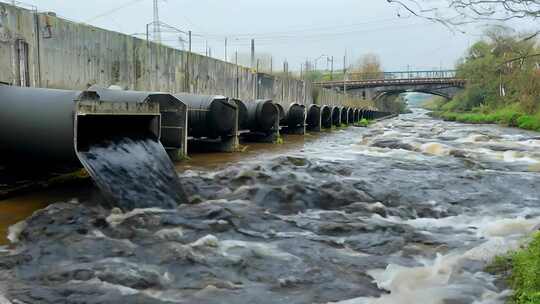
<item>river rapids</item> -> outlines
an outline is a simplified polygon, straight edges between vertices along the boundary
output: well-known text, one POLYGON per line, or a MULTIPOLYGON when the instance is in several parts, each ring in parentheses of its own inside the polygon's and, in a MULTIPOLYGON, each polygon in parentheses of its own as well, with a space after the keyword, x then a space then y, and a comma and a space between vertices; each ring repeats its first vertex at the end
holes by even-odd
POLYGON ((490 125, 467 125, 431 119, 422 109, 410 114, 378 122, 367 128, 350 128, 322 135, 300 147, 278 153, 268 152, 217 168, 184 170, 179 174, 190 202, 173 209, 148 208, 125 211, 103 207, 97 194, 51 204, 9 229, 12 246, 6 247, 0 256, 0 303, 238 303, 441 304, 502 304, 511 293, 497 276, 484 272, 485 265, 495 256, 517 248, 526 242, 528 234, 540 228, 540 134, 490 125))

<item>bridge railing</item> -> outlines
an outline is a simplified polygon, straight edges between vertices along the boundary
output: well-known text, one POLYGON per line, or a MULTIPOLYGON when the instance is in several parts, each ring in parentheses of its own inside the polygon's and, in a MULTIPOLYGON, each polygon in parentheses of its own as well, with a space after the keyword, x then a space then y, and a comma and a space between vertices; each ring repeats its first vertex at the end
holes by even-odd
POLYGON ((312 83, 316 86, 331 88, 340 87, 345 85, 349 87, 369 87, 384 86, 407 85, 445 85, 461 86, 465 85, 466 81, 462 79, 451 77, 436 77, 434 78, 398 78, 376 79, 347 80, 343 81, 343 80, 328 81, 316 82, 312 83))
POLYGON ((410 70, 408 71, 392 71, 372 73, 361 73, 346 71, 346 74, 342 71, 336 71, 332 73, 322 72, 322 76, 318 82, 337 81, 371 80, 378 79, 394 80, 401 79, 423 79, 446 78, 456 78, 456 70, 410 70))
POLYGON ((423 79, 446 78, 456 78, 456 70, 421 70, 419 71, 397 71, 374 73, 346 73, 346 80, 361 80, 384 79, 392 79, 396 80, 401 79, 423 79))

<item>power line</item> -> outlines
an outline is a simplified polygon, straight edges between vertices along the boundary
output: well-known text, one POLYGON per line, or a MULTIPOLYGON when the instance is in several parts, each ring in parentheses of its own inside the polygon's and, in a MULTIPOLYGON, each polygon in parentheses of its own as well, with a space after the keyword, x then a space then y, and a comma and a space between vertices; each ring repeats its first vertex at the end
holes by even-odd
POLYGON ((121 5, 111 9, 105 12, 88 19, 85 21, 84 22, 84 23, 88 23, 95 20, 100 18, 105 17, 123 9, 136 3, 144 1, 145 0, 132 0, 130 1, 125 3, 121 5))
POLYGON ((285 34, 296 33, 316 32, 327 31, 344 30, 356 28, 360 26, 364 26, 369 24, 386 23, 393 21, 402 21, 394 18, 388 18, 386 19, 381 19, 358 23, 345 25, 318 27, 313 27, 296 29, 289 29, 281 31, 272 32, 254 33, 240 33, 214 34, 210 34, 207 36, 223 37, 225 36, 230 37, 241 38, 245 37, 266 38, 272 38, 277 36, 281 36, 285 34))
MULTIPOLYGON (((284 36, 272 38, 258 38, 258 45, 269 45, 287 42, 294 40, 295 42, 300 41, 319 41, 323 39, 333 38, 337 38, 343 36, 347 36, 355 34, 359 34, 369 32, 381 32, 391 30, 399 30, 426 25, 426 23, 419 23, 415 24, 412 24, 397 26, 358 30, 351 31, 330 33, 326 33, 307 35, 299 36, 301 35, 294 35, 284 36)), ((249 39, 244 39, 240 41, 238 40, 231 40, 231 45, 238 46, 249 46, 249 39)))

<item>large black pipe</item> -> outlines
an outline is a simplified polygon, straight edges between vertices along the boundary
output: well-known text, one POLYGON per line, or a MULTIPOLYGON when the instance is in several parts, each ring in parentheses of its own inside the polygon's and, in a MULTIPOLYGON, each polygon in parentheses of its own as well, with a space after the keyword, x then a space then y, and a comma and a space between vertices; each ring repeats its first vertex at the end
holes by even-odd
POLYGON ((103 136, 120 133, 129 130, 139 130, 153 135, 156 141, 159 136, 159 114, 157 105, 147 103, 138 105, 127 102, 122 103, 103 101, 95 91, 77 91, 35 88, 19 87, 0 85, 0 136, 2 153, 5 157, 27 160, 45 160, 64 163, 69 162, 78 163, 77 151, 84 149, 86 144, 103 136))
POLYGON ((332 110, 329 106, 323 105, 321 108, 321 124, 322 128, 328 129, 332 127, 332 110))
POLYGON ((360 120, 359 117, 360 117, 359 114, 359 109, 355 108, 357 109, 354 109, 354 122, 358 122, 360 120))
POLYGON ((173 95, 188 105, 188 135, 197 138, 217 138, 221 136, 230 135, 233 133, 236 123, 236 106, 230 103, 227 97, 212 95, 198 95, 183 93, 173 95))
POLYGON ((348 119, 348 124, 354 124, 354 110, 353 108, 349 108, 348 111, 347 115, 348 119))
POLYGON ((364 109, 363 112, 362 118, 367 120, 371 119, 369 117, 369 111, 368 109, 364 109))
POLYGON ((373 111, 371 110, 367 110, 367 118, 368 120, 372 120, 374 118, 373 113, 373 111))
POLYGON ((246 104, 242 101, 238 99, 234 98, 231 98, 230 101, 231 102, 236 105, 236 106, 238 110, 238 127, 241 131, 242 130, 248 129, 248 110, 246 104))
POLYGON ((247 103, 248 122, 247 123, 248 129, 252 131, 258 131, 267 132, 273 130, 277 122, 279 117, 279 113, 278 108, 271 100, 255 100, 247 103))
POLYGON ((348 110, 350 110, 346 107, 342 107, 340 110, 340 124, 343 125, 347 125, 348 123, 348 110))
POLYGON ((336 106, 332 107, 332 124, 335 126, 339 127, 341 124, 341 108, 336 106))
POLYGON ((311 105, 310 105, 307 112, 307 116, 306 120, 307 126, 310 129, 315 129, 321 126, 321 108, 319 105, 313 104, 311 105))
POLYGON ((292 103, 289 107, 286 112, 285 117, 282 121, 282 124, 290 128, 293 127, 303 126, 305 122, 306 116, 305 106, 297 103, 292 103))
POLYGON ((0 138, 1 142, 0 149, 9 156, 15 156, 63 160, 77 160, 74 149, 74 121, 75 101, 79 99, 81 91, 56 90, 50 89, 23 88, 4 85, 0 85, 0 138))

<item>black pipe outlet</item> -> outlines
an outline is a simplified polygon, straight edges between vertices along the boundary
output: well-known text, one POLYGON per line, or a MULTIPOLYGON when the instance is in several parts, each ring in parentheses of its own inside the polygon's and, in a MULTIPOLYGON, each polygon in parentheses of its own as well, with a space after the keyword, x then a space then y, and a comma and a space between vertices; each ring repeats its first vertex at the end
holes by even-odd
POLYGON ((325 129, 331 128, 332 124, 332 110, 329 106, 323 105, 321 108, 321 124, 322 128, 327 128, 325 129))
POLYGON ((354 109, 352 108, 348 108, 347 117, 349 118, 347 118, 348 120, 348 124, 353 124, 354 122, 354 109))
POLYGON ((267 132, 273 130, 279 117, 279 111, 277 106, 270 100, 255 100, 247 103, 247 112, 248 116, 247 123, 248 128, 252 131, 258 131, 267 132))
POLYGON ((319 127, 321 124, 321 108, 319 105, 313 104, 308 108, 306 122, 309 128, 312 129, 319 127))
POLYGON ((332 109, 332 124, 335 126, 339 127, 341 124, 341 109, 338 107, 334 106, 332 109))
POLYGON ((340 110, 340 123, 344 125, 348 124, 348 110, 350 110, 346 107, 342 107, 340 110))
POLYGON ((283 121, 283 125, 285 125, 288 127, 292 127, 303 126, 305 122, 306 117, 305 110, 305 106, 300 104, 294 103, 289 106, 289 108, 285 115, 285 117, 283 121))
POLYGON ((232 134, 234 130, 236 122, 236 106, 230 103, 227 97, 212 95, 198 95, 183 93, 173 95, 188 105, 188 135, 197 138, 218 138, 218 137, 232 134))

